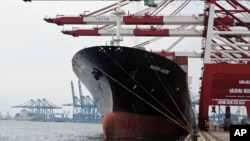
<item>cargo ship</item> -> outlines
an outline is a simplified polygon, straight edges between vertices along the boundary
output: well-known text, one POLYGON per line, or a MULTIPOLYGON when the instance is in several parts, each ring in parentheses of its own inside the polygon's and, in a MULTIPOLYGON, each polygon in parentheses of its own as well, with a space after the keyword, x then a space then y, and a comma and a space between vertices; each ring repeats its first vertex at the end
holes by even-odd
POLYGON ((104 138, 107 139, 126 139, 149 138, 153 139, 160 138, 180 140, 188 134, 193 133, 193 116, 187 81, 187 57, 178 58, 178 56, 164 57, 158 54, 141 49, 119 46, 95 46, 82 49, 75 54, 72 60, 73 71, 79 79, 86 87, 93 97, 99 111, 102 116, 102 122, 104 138))

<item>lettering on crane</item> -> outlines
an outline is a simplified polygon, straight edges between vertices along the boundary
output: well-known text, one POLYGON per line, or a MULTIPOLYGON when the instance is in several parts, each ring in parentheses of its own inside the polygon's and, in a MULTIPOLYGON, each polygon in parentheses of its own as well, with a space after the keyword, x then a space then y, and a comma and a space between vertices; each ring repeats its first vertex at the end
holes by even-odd
POLYGON ((108 16, 96 16, 96 20, 99 21, 109 21, 110 20, 108 16))
POLYGON ((241 100, 218 100, 217 103, 219 105, 244 105, 245 103, 245 101, 241 100))
POLYGON ((250 80, 239 80, 239 84, 250 84, 250 80))
POLYGON ((110 34, 115 34, 116 33, 116 29, 107 29, 106 32, 110 34))
POLYGON ((250 93, 250 88, 230 88, 229 91, 229 93, 250 93))

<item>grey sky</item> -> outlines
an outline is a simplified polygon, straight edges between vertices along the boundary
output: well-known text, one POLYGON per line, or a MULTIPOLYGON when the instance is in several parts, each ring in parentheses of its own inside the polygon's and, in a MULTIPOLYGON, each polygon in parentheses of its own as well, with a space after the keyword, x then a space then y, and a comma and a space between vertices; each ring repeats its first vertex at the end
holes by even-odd
MULTIPOLYGON (((62 28, 71 29, 71 26, 60 27, 56 25, 47 23, 42 19, 47 15, 49 17, 54 17, 58 14, 73 15, 78 15, 86 11, 94 11, 111 2, 102 2, 98 1, 92 2, 38 2, 26 3, 21 0, 1 0, 0 5, 0 25, 1 29, 0 48, 0 111, 3 115, 9 112, 13 116, 22 109, 9 108, 12 106, 21 104, 31 99, 45 98, 55 104, 59 106, 66 103, 71 103, 72 101, 70 82, 72 80, 74 81, 76 94, 78 95, 77 83, 77 79, 72 70, 71 65, 71 59, 76 52, 86 46, 103 45, 112 38, 110 37, 81 37, 75 38, 61 33, 62 28)), ((199 81, 201 66, 201 59, 190 59, 189 75, 193 77, 192 91, 197 93, 199 88, 199 81)), ((176 50, 185 51, 200 51, 201 43, 201 38, 193 38, 189 40, 185 38, 181 44, 176 47, 176 50)), ((165 47, 164 46, 169 39, 161 39, 161 40, 150 45, 153 49, 157 49, 152 46, 159 46, 158 50, 165 47)), ((143 41, 141 38, 137 39, 125 38, 127 44, 123 43, 120 45, 134 45, 143 41)), ((191 6, 196 7, 188 11, 197 15, 199 11, 199 7, 204 7, 198 3, 200 2, 190 3, 191 6)), ((88 94, 86 90, 84 90, 84 95, 88 94)), ((139 7, 133 6, 134 10, 139 7)), ((173 3, 170 7, 175 7, 173 3)))

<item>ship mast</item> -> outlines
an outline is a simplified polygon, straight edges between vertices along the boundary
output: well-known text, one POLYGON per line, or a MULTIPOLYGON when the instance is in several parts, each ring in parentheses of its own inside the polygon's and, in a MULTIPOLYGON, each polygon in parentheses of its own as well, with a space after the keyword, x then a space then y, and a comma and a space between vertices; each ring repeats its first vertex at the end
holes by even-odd
POLYGON ((120 34, 121 26, 121 16, 125 14, 125 12, 121 10, 121 0, 117 0, 117 8, 115 10, 114 15, 116 15, 116 21, 117 19, 116 23, 117 25, 116 32, 116 36, 112 38, 111 44, 113 45, 114 44, 118 46, 119 46, 120 42, 123 40, 120 34))

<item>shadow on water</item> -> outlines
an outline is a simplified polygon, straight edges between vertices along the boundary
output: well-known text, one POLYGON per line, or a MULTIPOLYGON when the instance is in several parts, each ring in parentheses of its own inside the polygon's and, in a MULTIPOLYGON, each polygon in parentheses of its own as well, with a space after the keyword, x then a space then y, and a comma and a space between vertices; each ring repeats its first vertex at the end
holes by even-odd
POLYGON ((106 140, 109 141, 178 141, 176 139, 166 138, 139 138, 135 139, 129 139, 115 140, 106 140))
POLYGON ((83 141, 178 141, 178 139, 174 138, 150 138, 140 137, 133 139, 121 139, 105 140, 103 138, 103 134, 98 134, 100 135, 92 136, 88 136, 86 140, 83 141))

